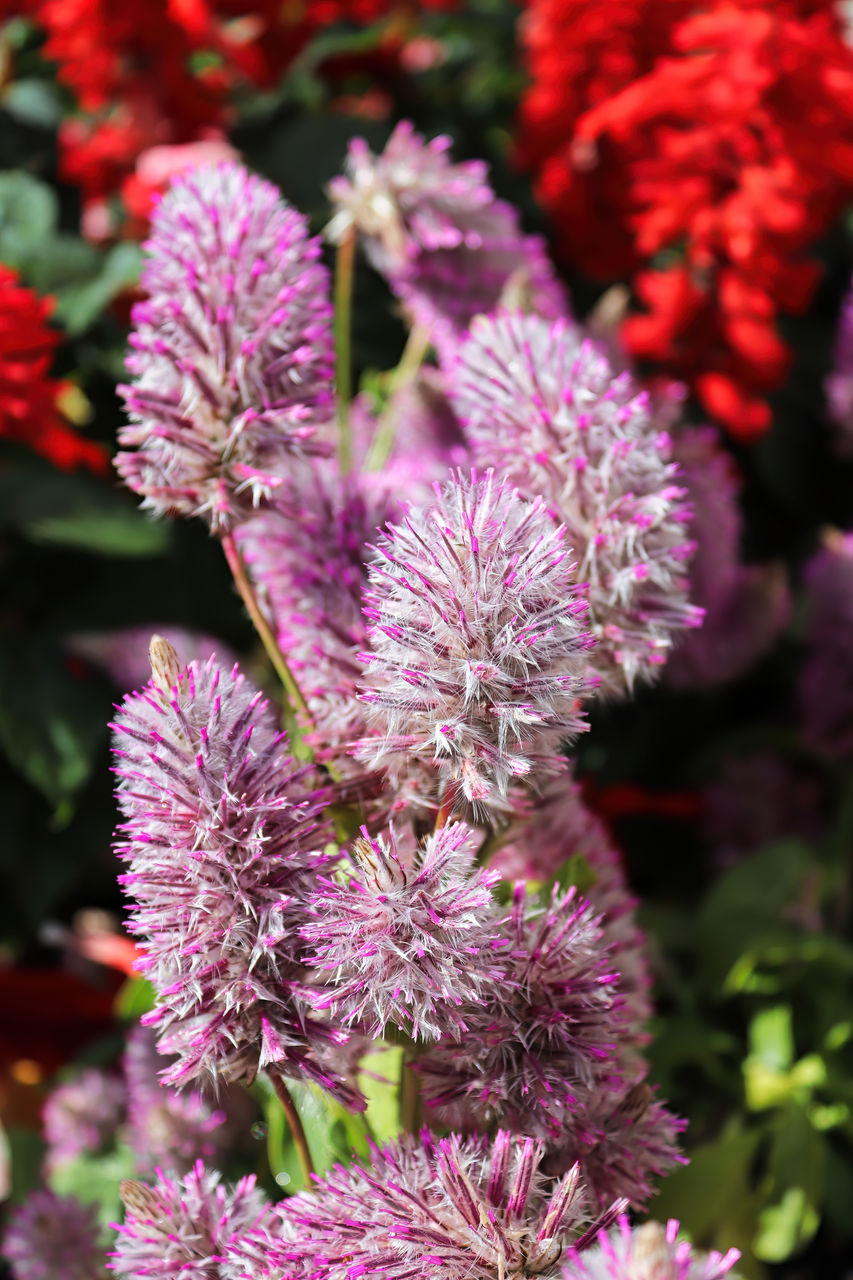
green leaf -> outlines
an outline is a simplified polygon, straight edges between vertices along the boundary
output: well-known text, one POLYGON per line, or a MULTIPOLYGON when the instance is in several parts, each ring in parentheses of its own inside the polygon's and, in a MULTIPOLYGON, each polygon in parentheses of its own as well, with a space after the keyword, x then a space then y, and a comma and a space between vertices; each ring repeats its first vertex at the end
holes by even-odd
POLYGON ((123 290, 137 283, 142 259, 142 252, 139 246, 126 242, 113 246, 102 260, 99 271, 95 278, 82 283, 71 284, 57 292, 56 316, 72 336, 79 335, 88 329, 116 296, 123 290))
POLYGON ((64 474, 36 461, 0 469, 0 525, 14 528, 33 543, 72 548, 114 557, 139 557, 160 555, 170 543, 170 526, 165 522, 155 522, 139 509, 129 496, 84 473, 64 474))
POLYGON ((753 1247, 756 1256, 767 1262, 781 1262, 800 1250, 814 1237, 820 1223, 820 1208, 826 1155, 825 1140, 813 1128, 805 1111, 796 1105, 785 1112, 778 1125, 770 1156, 765 1196, 772 1201, 760 1211, 753 1247))
POLYGON ((53 232, 58 214, 57 198, 52 189, 21 169, 0 174, 0 261, 20 270, 25 270, 28 260, 37 254, 53 232))
POLYGON ((787 1070, 793 1062, 794 1049, 791 1008, 787 1005, 778 1005, 760 1010, 753 1018, 750 1024, 748 1036, 751 1053, 773 1070, 787 1070))
POLYGON ((92 713, 91 702, 84 689, 66 672, 62 653, 45 641, 10 637, 0 651, 0 743, 11 764, 55 806, 73 795, 88 779, 96 755, 105 737, 106 729, 92 713))
POLYGON ((0 104, 11 115, 24 124, 38 128, 49 129, 55 128, 61 120, 63 109, 62 97, 56 85, 48 79, 24 78, 12 82, 3 94, 0 104))
POLYGON ((167 524, 154 522, 132 508, 116 504, 112 510, 91 510, 65 516, 46 517, 25 522, 23 531, 29 540, 37 544, 63 546, 102 555, 132 558, 161 554, 169 544, 169 533, 167 524))
POLYGON ((122 1207, 119 1191, 121 1180, 136 1177, 136 1164, 134 1155, 130 1148, 123 1144, 113 1150, 101 1155, 79 1155, 53 1171, 49 1178, 49 1185, 57 1194, 75 1196, 84 1203, 97 1205, 97 1219, 103 1230, 122 1217, 122 1207))
POLYGON ((146 978, 140 976, 129 978, 120 988, 115 998, 114 1009, 116 1017, 124 1021, 135 1023, 145 1014, 153 1010, 155 1003, 155 992, 153 986, 146 978))
MULTIPOLYGON (((749 1248, 761 1202, 752 1185, 751 1170, 762 1139, 762 1132, 758 1129, 743 1130, 735 1122, 725 1133, 715 1140, 695 1148, 691 1153, 689 1165, 677 1170, 665 1180, 652 1208, 656 1219, 678 1218, 686 1232, 704 1248, 749 1248)), ((738 1267, 745 1274, 750 1274, 746 1268, 738 1267)))
POLYGON ((13 1205, 19 1203, 41 1184, 41 1170, 45 1149, 45 1145, 39 1134, 33 1129, 10 1125, 5 1134, 5 1144, 8 1149, 8 1163, 11 1175, 11 1185, 10 1200, 13 1205))
POLYGON ((403 1045, 388 1047, 364 1057, 360 1064, 358 1084, 368 1101, 366 1118, 372 1136, 378 1143, 387 1143, 399 1135, 399 1083, 404 1051, 403 1045))

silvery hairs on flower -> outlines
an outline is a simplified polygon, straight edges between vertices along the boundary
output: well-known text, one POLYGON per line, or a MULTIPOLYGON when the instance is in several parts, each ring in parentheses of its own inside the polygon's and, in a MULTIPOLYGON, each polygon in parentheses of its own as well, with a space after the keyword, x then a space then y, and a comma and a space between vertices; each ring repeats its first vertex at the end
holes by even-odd
POLYGON ((678 1222, 671 1219, 666 1224, 650 1221, 632 1229, 628 1216, 621 1216, 613 1229, 600 1233, 595 1244, 582 1253, 570 1252, 563 1274, 563 1280, 721 1280, 729 1273, 740 1257, 739 1250, 731 1249, 724 1256, 715 1251, 708 1253, 695 1251, 689 1242, 678 1239, 678 1222))
POLYGON ((603 352, 571 322, 506 311, 478 317, 446 368, 449 396, 466 429, 475 463, 499 469, 528 497, 541 494, 565 528, 579 561, 578 579, 589 584, 590 627, 599 643, 590 660, 602 679, 602 694, 618 697, 631 692, 635 682, 653 679, 680 631, 701 624, 702 612, 688 602, 687 565, 695 547, 688 535, 690 511, 666 433, 659 430, 649 409, 647 392, 640 392, 627 371, 615 376, 603 352))
POLYGON ((117 1275, 132 1280, 142 1276, 170 1280, 179 1275, 187 1280, 237 1280, 243 1269, 235 1256, 233 1269, 229 1264, 242 1238, 261 1229, 273 1211, 255 1184, 254 1176, 244 1177, 231 1190, 221 1183, 219 1172, 207 1170, 200 1160, 182 1179, 159 1170, 154 1187, 132 1179, 121 1183, 121 1192, 126 1218, 119 1228, 108 1266, 117 1275))
POLYGON ((367 828, 351 847, 352 875, 343 882, 320 877, 309 908, 314 918, 301 931, 311 948, 310 963, 329 975, 329 987, 315 998, 318 1008, 328 1008, 347 1025, 355 1023, 368 1035, 380 1037, 389 1023, 418 1040, 432 1040, 451 1030, 464 1031, 467 1010, 483 998, 483 987, 501 978, 502 970, 493 957, 497 917, 490 890, 498 875, 476 868, 474 834, 464 823, 452 823, 428 836, 415 852, 413 843, 391 830, 387 838, 369 835, 367 828))
POLYGON ((329 833, 318 815, 322 805, 304 769, 295 768, 267 704, 236 669, 227 673, 212 660, 181 670, 175 651, 157 638, 152 643, 152 682, 139 693, 129 695, 119 709, 115 725, 119 805, 124 815, 118 850, 130 869, 120 880, 132 904, 128 927, 144 947, 140 967, 156 988, 156 1010, 143 1020, 157 1027, 159 1052, 176 1054, 176 1062, 163 1073, 165 1083, 250 1081, 263 1068, 285 1076, 306 1077, 335 1090, 345 1103, 357 1105, 356 1097, 321 1067, 314 1050, 346 1039, 345 1033, 310 1016, 301 990, 304 973, 298 930, 315 873, 327 862, 322 852, 329 833))
POLYGON ((548 1142, 551 1149, 559 1147, 576 1124, 576 1113, 583 1108, 591 1091, 606 1086, 606 1067, 615 1062, 626 1016, 617 988, 618 979, 594 909, 572 889, 562 894, 556 885, 547 905, 526 894, 523 882, 515 885, 511 914, 501 925, 503 978, 487 987, 484 1001, 466 1012, 466 1033, 455 1037, 446 1036, 430 1046, 415 1066, 421 1075, 424 1103, 445 1123, 487 1125, 494 1121, 548 1142))
POLYGON ((306 218, 283 201, 275 187, 231 162, 195 171, 177 178, 154 213, 140 285, 148 297, 135 305, 127 368, 134 380, 120 389, 131 421, 120 430, 116 466, 125 481, 156 514, 203 515, 215 532, 226 532, 279 487, 296 457, 324 448, 316 427, 329 419, 332 396, 331 310, 328 274, 320 260, 320 242, 309 237, 306 218))
POLYGON ((396 125, 382 153, 375 156, 362 138, 351 140, 344 175, 333 179, 328 192, 336 212, 326 232, 334 243, 357 229, 371 265, 384 277, 413 320, 441 351, 450 351, 476 314, 493 310, 507 293, 520 288, 538 314, 553 318, 566 314, 569 300, 550 263, 541 237, 523 234, 517 209, 496 197, 488 181, 488 168, 482 160, 452 163, 448 154, 452 141, 444 135, 426 142, 407 120, 396 125))
POLYGON ((555 1280, 561 1275, 560 1260, 572 1245, 581 1250, 623 1207, 620 1202, 592 1223, 578 1167, 554 1184, 539 1174, 542 1146, 530 1138, 516 1138, 499 1130, 492 1140, 482 1136, 437 1138, 426 1130, 382 1150, 372 1148, 370 1164, 334 1167, 311 1192, 296 1195, 279 1206, 283 1237, 273 1248, 270 1261, 290 1277, 324 1276, 324 1280, 347 1280, 356 1275, 377 1280, 414 1280, 427 1264, 434 1280, 505 1280, 530 1277, 555 1280))
POLYGON ((392 784, 405 777, 412 754, 431 766, 444 803, 464 804, 486 815, 504 807, 510 783, 565 768, 559 744, 586 728, 579 702, 595 687, 589 673, 589 651, 594 642, 585 629, 587 608, 576 578, 563 527, 556 524, 540 499, 528 501, 490 471, 482 476, 458 473, 436 491, 435 503, 412 511, 398 524, 388 524, 370 565, 365 611, 370 623, 363 692, 372 736, 355 747, 361 761, 386 771, 392 784))

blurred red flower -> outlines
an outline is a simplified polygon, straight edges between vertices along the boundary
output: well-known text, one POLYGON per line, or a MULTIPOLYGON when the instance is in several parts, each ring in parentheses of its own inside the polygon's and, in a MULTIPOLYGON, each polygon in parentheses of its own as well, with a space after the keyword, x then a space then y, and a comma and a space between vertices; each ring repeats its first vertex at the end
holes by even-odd
POLYGON ((14 271, 0 264, 0 438, 25 445, 67 471, 83 466, 100 473, 108 469, 107 453, 101 446, 83 438, 63 421, 57 401, 65 389, 65 384, 51 377, 50 371, 59 335, 47 326, 51 303, 19 283, 14 271))
POLYGON ((853 194, 853 54, 841 37, 833 7, 810 0, 721 0, 698 11, 694 0, 622 0, 602 5, 590 0, 529 0, 525 34, 533 81, 522 110, 521 160, 536 170, 538 194, 554 219, 562 252, 587 273, 604 279, 630 274, 644 312, 626 320, 623 335, 629 351, 688 381, 706 409, 740 439, 755 439, 772 423, 766 395, 783 382, 791 356, 777 329, 778 314, 799 314, 810 305, 819 271, 812 249, 853 194))

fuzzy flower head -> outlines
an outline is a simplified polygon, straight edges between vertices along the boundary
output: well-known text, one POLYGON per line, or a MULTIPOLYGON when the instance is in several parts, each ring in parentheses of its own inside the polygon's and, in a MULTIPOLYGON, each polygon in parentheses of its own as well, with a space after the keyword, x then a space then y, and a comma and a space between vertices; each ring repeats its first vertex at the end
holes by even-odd
POLYGON ((297 456, 320 448, 314 431, 327 415, 331 399, 331 348, 328 279, 318 241, 308 237, 306 218, 284 203, 275 187, 231 163, 178 177, 155 213, 140 285, 149 297, 135 306, 128 369, 134 381, 121 389, 131 421, 122 429, 116 464, 124 480, 154 512, 204 516, 215 532, 227 530, 276 490, 297 456))
MULTIPOLYGON (((238 537, 254 578, 264 591, 268 613, 309 707, 316 730, 316 748, 322 752, 363 736, 365 708, 356 695, 362 668, 357 656, 367 643, 367 624, 362 612, 362 594, 366 584, 370 542, 399 506, 381 475, 354 472, 342 474, 335 459, 321 459, 298 473, 286 496, 245 524, 238 537)), ((336 764, 353 767, 341 751, 335 751, 336 764)))
POLYGON ((158 1028, 159 1052, 176 1054, 176 1062, 162 1076, 167 1085, 205 1079, 215 1084, 252 1079, 260 1068, 309 1077, 330 1086, 311 1049, 343 1036, 308 1019, 300 994, 301 960, 298 939, 306 887, 322 862, 327 833, 315 820, 320 803, 307 792, 303 773, 294 768, 268 706, 237 671, 225 672, 212 660, 181 670, 175 651, 157 638, 152 643, 152 683, 140 693, 128 696, 120 709, 115 726, 119 802, 125 816, 118 850, 130 869, 120 880, 133 904, 129 926, 144 948, 141 967, 158 993, 155 1012, 143 1019, 158 1028))
POLYGON ((670 438, 655 425, 646 393, 638 392, 629 373, 614 375, 606 356, 568 321, 551 324, 535 316, 504 312, 477 318, 447 373, 452 402, 466 427, 475 462, 499 469, 527 496, 542 494, 565 527, 579 560, 578 578, 589 583, 590 624, 599 646, 591 659, 609 696, 624 696, 638 680, 652 679, 681 631, 700 624, 702 612, 688 603, 686 567, 694 548, 686 530, 691 512, 670 455, 670 438))
POLYGON ((283 1223, 281 1258, 270 1259, 299 1275, 322 1275, 327 1280, 348 1280, 355 1276, 370 1276, 372 1280, 402 1280, 420 1273, 425 1263, 436 1280, 498 1280, 534 1277, 555 1280, 561 1275, 560 1260, 572 1245, 581 1249, 604 1221, 613 1220, 609 1213, 591 1227, 577 1167, 548 1189, 538 1170, 543 1148, 530 1138, 516 1139, 499 1130, 492 1142, 482 1137, 462 1139, 455 1135, 440 1139, 423 1130, 419 1139, 408 1138, 381 1151, 374 1149, 370 1166, 334 1167, 311 1193, 294 1196, 280 1207, 283 1223))
POLYGON ((327 232, 337 242, 355 229, 361 235, 369 260, 438 348, 450 347, 477 313, 492 311, 507 294, 523 293, 532 310, 552 318, 566 313, 567 301, 563 288, 556 279, 541 238, 522 234, 517 209, 496 197, 488 181, 488 169, 482 160, 453 164, 448 153, 452 141, 444 136, 427 141, 405 120, 397 125, 381 155, 374 155, 362 138, 351 141, 344 175, 333 180, 328 191, 337 211, 327 232))
POLYGON ((720 1280, 729 1273, 740 1257, 739 1250, 731 1249, 724 1255, 714 1252, 704 1254, 695 1252, 688 1242, 678 1240, 678 1222, 670 1219, 666 1225, 652 1220, 632 1229, 628 1218, 623 1216, 612 1231, 601 1231, 595 1245, 581 1254, 574 1250, 570 1253, 563 1275, 563 1280, 720 1280))
POLYGON ((83 1153, 95 1153, 112 1144, 124 1116, 126 1100, 125 1086, 121 1079, 95 1068, 86 1068, 72 1079, 58 1085, 47 1098, 43 1112, 44 1137, 47 1145, 46 1168, 51 1172, 83 1153))
POLYGON ((470 829, 461 822, 437 830, 412 857, 392 830, 389 839, 370 837, 366 829, 352 847, 353 875, 344 883, 323 879, 310 907, 316 918, 302 929, 303 937, 315 949, 310 962, 333 975, 331 985, 320 1001, 347 1023, 357 1022, 368 1035, 380 1037, 388 1023, 400 1027, 417 1040, 437 1039, 448 1027, 465 1028, 465 1009, 479 1000, 484 983, 501 977, 491 954, 494 925, 491 890, 497 875, 476 870, 470 829))
POLYGON ((375 736, 360 745, 361 759, 387 770, 392 780, 404 774, 410 752, 432 763, 442 792, 486 812, 503 804, 511 781, 561 768, 560 742, 585 728, 577 702, 593 688, 587 674, 591 639, 585 629, 586 609, 565 541, 565 529, 553 521, 541 500, 528 501, 489 471, 484 477, 459 473, 437 492, 433 506, 411 511, 400 525, 389 525, 375 552, 365 613, 370 621, 364 696, 375 736))
POLYGON ((217 1101, 196 1088, 177 1089, 159 1082, 158 1073, 174 1065, 174 1059, 165 1058, 157 1052, 155 1031, 137 1024, 128 1035, 123 1062, 128 1098, 127 1140, 134 1152, 138 1171, 149 1174, 158 1165, 180 1174, 188 1172, 199 1158, 217 1163, 238 1138, 240 1121, 244 1129, 250 1125, 251 1108, 247 1093, 237 1086, 226 1090, 217 1101))
POLYGON ((580 1162, 590 1198, 602 1207, 621 1197, 633 1208, 643 1208, 655 1193, 655 1181, 686 1160, 680 1154, 678 1142, 686 1122, 671 1114, 656 1097, 652 1089, 641 1076, 616 1087, 600 1087, 590 1090, 577 1123, 565 1127, 562 1144, 548 1156, 547 1171, 558 1174, 580 1162))
POLYGON ((450 1123, 468 1119, 484 1125, 495 1119, 558 1145, 575 1122, 574 1115, 593 1087, 611 1087, 602 1068, 616 1056, 625 1015, 617 990, 618 974, 612 970, 598 918, 590 905, 571 889, 562 895, 556 887, 546 907, 525 899, 524 884, 516 885, 511 916, 502 929, 505 942, 504 978, 490 987, 487 1001, 469 1012, 465 1036, 441 1039, 418 1061, 425 1103, 450 1123))
POLYGON ((11 1266, 14 1280, 99 1280, 106 1277, 105 1253, 99 1237, 95 1207, 83 1204, 73 1196, 59 1196, 48 1190, 36 1190, 11 1213, 0 1250, 0 1254, 11 1266))
POLYGON ((119 1226, 115 1249, 110 1257, 109 1268, 117 1275, 133 1280, 141 1276, 170 1280, 179 1275, 187 1280, 218 1280, 226 1274, 229 1252, 238 1247, 241 1239, 260 1227, 272 1211, 252 1177, 243 1178, 230 1192, 221 1184, 219 1173, 205 1169, 200 1160, 181 1181, 159 1171, 154 1187, 132 1180, 121 1183, 121 1192, 126 1211, 124 1223, 119 1226))
POLYGON ((610 948, 613 969, 618 970, 618 989, 625 1002, 627 1020, 620 1041, 643 1039, 643 1028, 652 1012, 649 990, 652 983, 646 958, 647 941, 636 920, 637 899, 630 892, 622 857, 607 829, 584 803, 579 785, 563 778, 556 779, 530 805, 522 808, 517 822, 509 830, 488 864, 506 880, 526 879, 549 882, 563 869, 590 903, 599 917, 603 943, 610 948))

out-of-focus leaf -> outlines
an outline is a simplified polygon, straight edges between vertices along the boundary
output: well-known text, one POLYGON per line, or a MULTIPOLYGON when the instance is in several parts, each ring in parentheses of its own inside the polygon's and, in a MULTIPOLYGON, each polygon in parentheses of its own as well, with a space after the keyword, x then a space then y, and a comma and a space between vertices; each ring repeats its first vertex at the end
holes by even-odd
POLYGON ((61 299, 55 313, 60 319, 62 311, 61 298, 62 290, 70 286, 91 280, 99 271, 103 255, 99 250, 79 237, 63 233, 52 235, 43 242, 38 253, 27 265, 27 280, 38 292, 54 294, 61 299))
POLYGON ((812 1127, 804 1110, 795 1106, 786 1110, 779 1122, 771 1151, 768 1173, 770 1202, 761 1210, 753 1246, 756 1256, 767 1262, 781 1262, 804 1247, 814 1237, 820 1222, 820 1206, 825 1164, 825 1141, 812 1127))
POLYGON ((51 188, 21 169, 0 174, 0 261, 20 270, 24 269, 30 257, 36 255, 55 227, 58 211, 56 195, 51 188))
POLYGON ((88 779, 95 756, 104 738, 106 729, 92 713, 91 703, 85 692, 66 670, 61 652, 46 642, 9 637, 0 649, 0 743, 12 765, 55 806, 75 793, 88 779))
POLYGON ((134 509, 116 505, 113 510, 90 510, 67 516, 47 517, 25 523, 22 530, 30 540, 36 543, 71 547, 108 556, 135 557, 157 555, 165 549, 169 542, 168 525, 148 520, 134 509))
POLYGON ((44 1143, 38 1133, 32 1129, 10 1125, 6 1133, 11 1171, 11 1189, 9 1199, 12 1204, 19 1203, 41 1184, 41 1167, 44 1155, 44 1143))
POLYGON ((97 1206, 97 1220, 103 1230, 123 1217, 119 1188, 121 1180, 136 1177, 136 1165, 133 1153, 125 1144, 102 1155, 80 1155, 62 1165, 50 1174, 49 1185, 58 1194, 75 1196, 84 1203, 97 1206))
POLYGON ((781 1071, 789 1068, 793 1060, 794 1049, 791 1008, 786 1005, 777 1005, 759 1011, 753 1018, 749 1028, 748 1036, 751 1053, 758 1058, 769 1067, 781 1071))
POLYGON ((367 1055, 361 1062, 358 1083, 368 1102, 366 1117, 372 1137, 379 1143, 385 1143, 394 1139, 399 1132, 399 1082, 404 1050, 402 1046, 391 1046, 379 1052, 367 1055))
POLYGON ((64 546, 108 556, 135 557, 158 555, 169 545, 171 527, 165 522, 154 522, 138 509, 127 495, 85 473, 63 474, 37 461, 0 470, 0 525, 15 528, 28 539, 42 545, 64 546))
MULTIPOLYGON (((762 1137, 761 1130, 744 1130, 735 1125, 715 1141, 696 1147, 690 1152, 690 1164, 677 1170, 666 1179, 652 1207, 653 1216, 662 1221, 675 1217, 695 1241, 703 1247, 728 1248, 732 1246, 749 1251, 761 1200, 752 1185, 751 1171, 762 1137)), ((740 1275, 757 1275, 747 1256, 738 1268, 740 1275)))
POLYGON ((0 105, 15 118, 24 124, 45 129, 54 128, 60 121, 63 108, 62 98, 57 86, 47 79, 25 78, 12 82, 0 98, 0 105))
POLYGON ((142 257, 141 250, 136 244, 126 242, 115 246, 105 255, 95 278, 82 283, 69 285, 58 292, 56 314, 57 318, 72 335, 79 335, 87 330, 115 297, 124 289, 137 284, 142 257))
POLYGON ((136 1022, 145 1014, 151 1011, 155 1004, 155 992, 151 984, 146 978, 140 976, 130 978, 124 983, 116 995, 115 1004, 115 1012, 117 1017, 128 1022, 136 1022))

